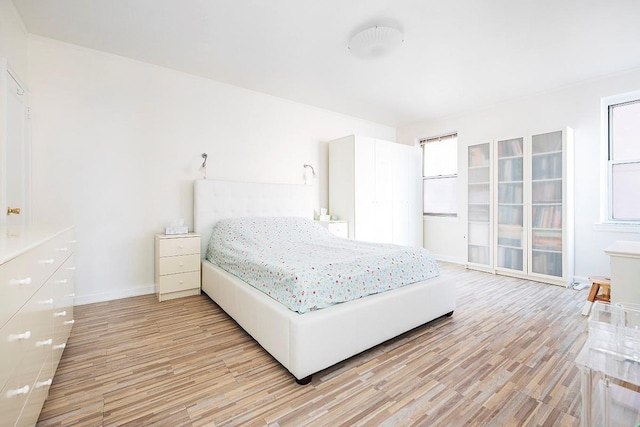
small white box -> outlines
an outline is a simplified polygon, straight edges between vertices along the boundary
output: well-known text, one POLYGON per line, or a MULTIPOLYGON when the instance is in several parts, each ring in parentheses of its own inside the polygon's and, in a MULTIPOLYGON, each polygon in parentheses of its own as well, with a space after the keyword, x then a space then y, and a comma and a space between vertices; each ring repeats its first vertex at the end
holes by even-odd
POLYGON ((330 215, 326 214, 323 214, 319 215, 319 220, 322 221, 330 221, 331 217, 330 215))
POLYGON ((165 234, 167 235, 188 234, 189 231, 188 226, 171 226, 165 228, 165 234))

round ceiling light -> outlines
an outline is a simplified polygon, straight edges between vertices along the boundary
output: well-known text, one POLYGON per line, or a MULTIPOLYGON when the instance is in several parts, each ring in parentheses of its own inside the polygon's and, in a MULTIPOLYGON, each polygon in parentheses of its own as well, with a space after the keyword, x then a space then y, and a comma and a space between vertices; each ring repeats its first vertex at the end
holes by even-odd
POLYGON ((353 55, 362 58, 378 58, 386 55, 397 48, 404 40, 402 34, 398 29, 390 27, 375 26, 359 32, 352 37, 349 43, 349 49, 353 55))

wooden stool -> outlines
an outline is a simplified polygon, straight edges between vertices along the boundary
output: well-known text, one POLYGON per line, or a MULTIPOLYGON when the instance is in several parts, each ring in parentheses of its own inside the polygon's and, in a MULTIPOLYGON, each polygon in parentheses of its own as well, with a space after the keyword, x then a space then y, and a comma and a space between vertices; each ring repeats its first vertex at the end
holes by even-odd
POLYGON ((587 298, 587 302, 583 308, 582 315, 588 315, 590 311, 592 305, 594 301, 600 301, 608 303, 610 302, 610 279, 606 277, 600 276, 592 276, 588 278, 592 284, 591 289, 587 298), (599 293, 601 289, 603 293, 599 293))

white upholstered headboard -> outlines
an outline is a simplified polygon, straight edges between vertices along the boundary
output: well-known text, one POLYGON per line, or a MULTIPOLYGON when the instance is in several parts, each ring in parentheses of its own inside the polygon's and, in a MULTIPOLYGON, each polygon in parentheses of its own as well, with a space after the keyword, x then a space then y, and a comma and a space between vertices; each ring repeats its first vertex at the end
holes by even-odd
POLYGON ((218 220, 233 217, 295 216, 305 217, 313 220, 314 212, 313 187, 305 185, 256 183, 203 179, 194 181, 194 231, 201 235, 201 257, 206 257, 206 249, 213 226, 218 220))

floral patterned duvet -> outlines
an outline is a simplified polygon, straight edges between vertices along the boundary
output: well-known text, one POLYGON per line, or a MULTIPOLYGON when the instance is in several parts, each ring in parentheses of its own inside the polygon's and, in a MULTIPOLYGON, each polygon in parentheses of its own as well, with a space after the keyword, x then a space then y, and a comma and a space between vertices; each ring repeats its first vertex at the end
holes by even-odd
POLYGON ((288 217, 266 217, 262 218, 234 218, 221 220, 214 226, 207 252, 207 260, 215 264, 270 296, 294 311, 304 313, 431 278, 439 275, 437 263, 428 250, 388 244, 379 244, 350 240, 334 236, 325 228, 308 219, 288 217))

